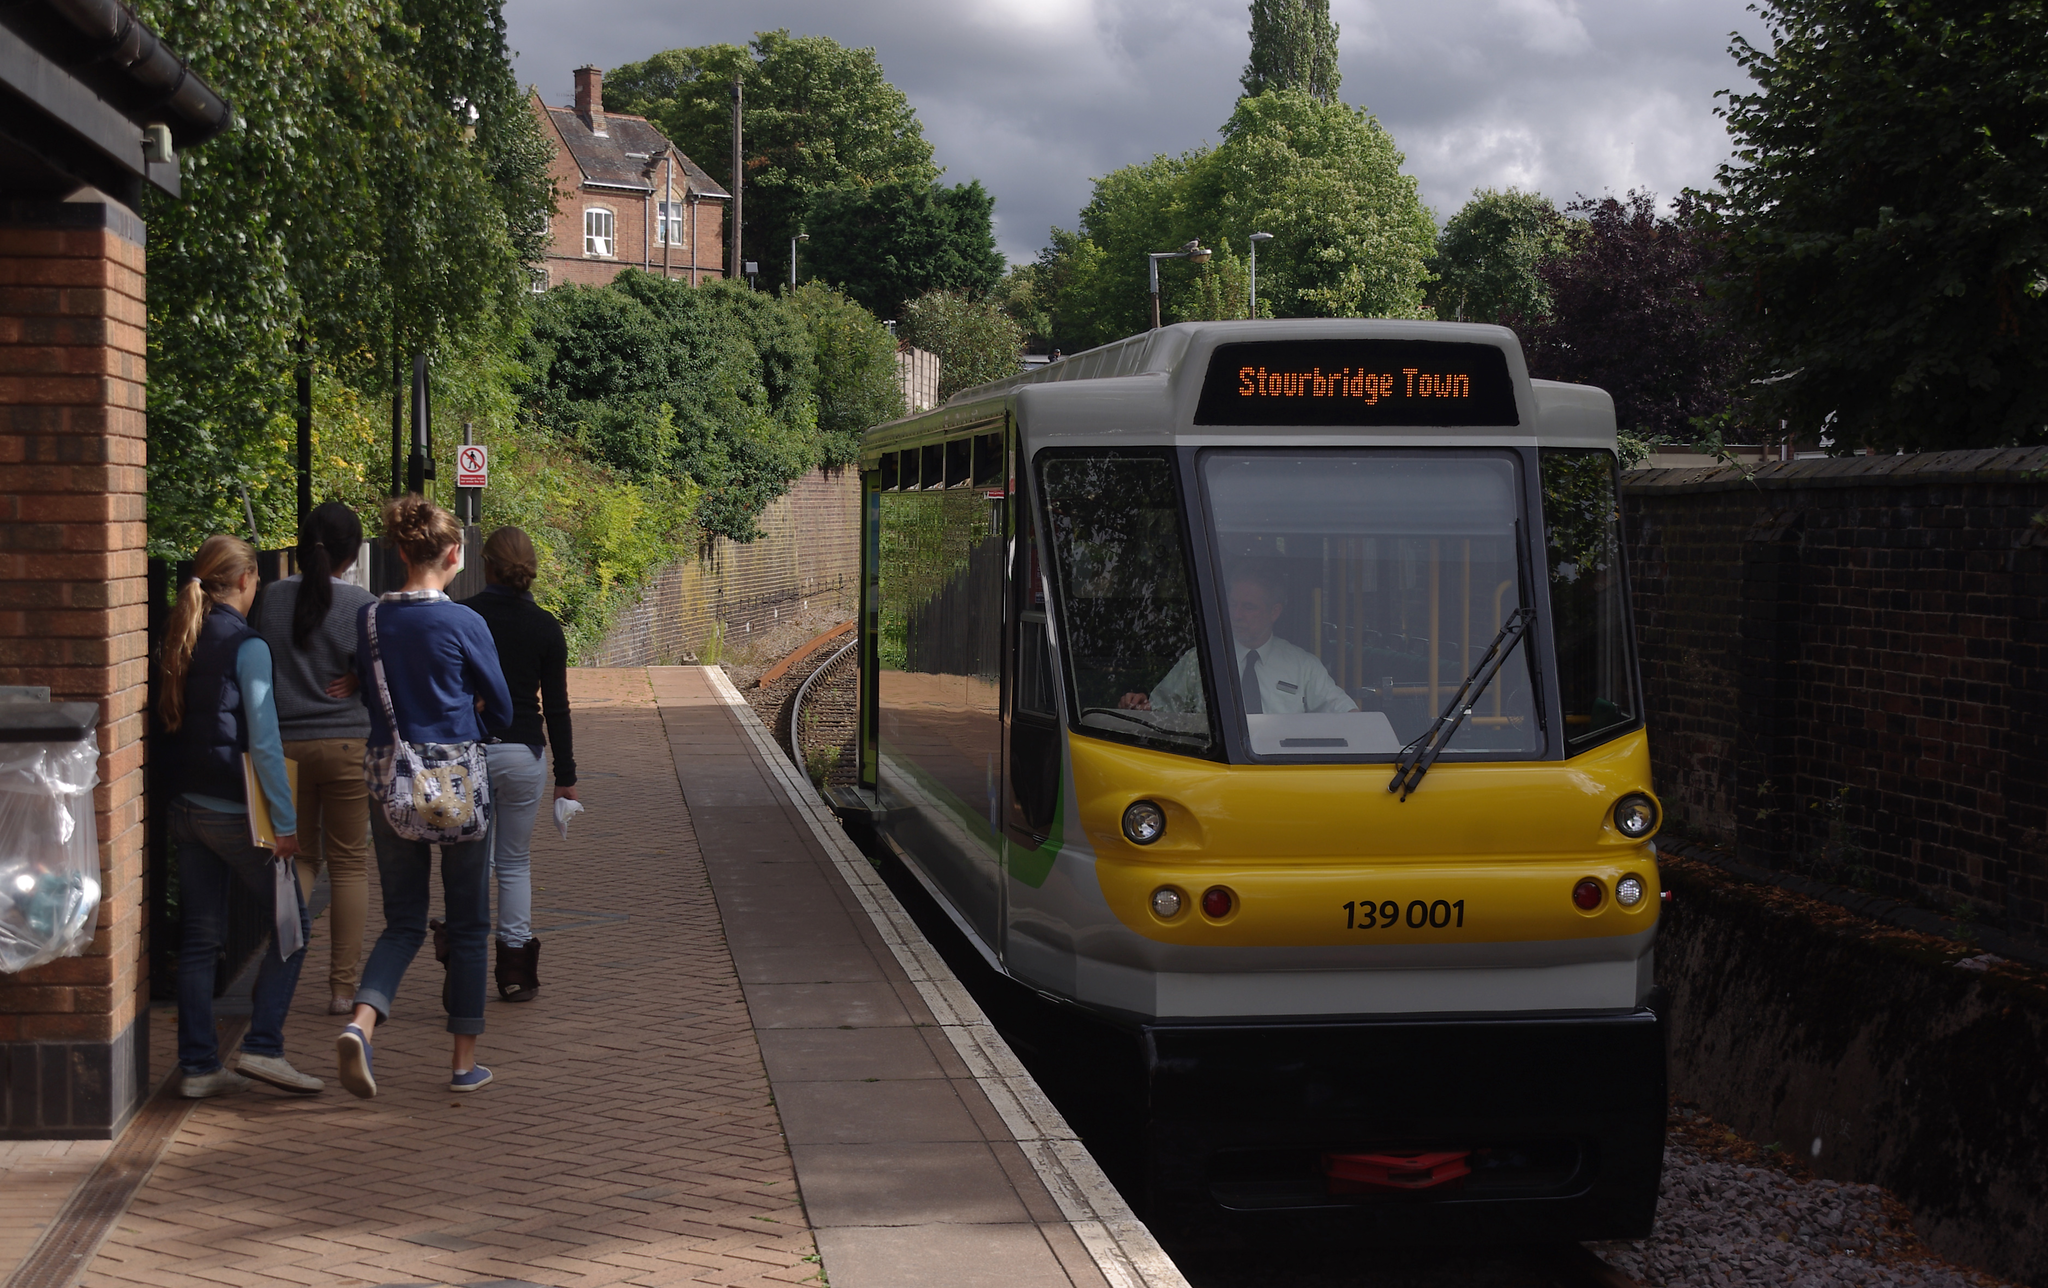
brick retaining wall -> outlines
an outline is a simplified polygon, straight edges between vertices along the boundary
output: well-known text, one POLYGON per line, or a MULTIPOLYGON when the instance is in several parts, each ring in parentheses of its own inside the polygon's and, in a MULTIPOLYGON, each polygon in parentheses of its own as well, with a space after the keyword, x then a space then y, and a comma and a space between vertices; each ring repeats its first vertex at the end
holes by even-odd
POLYGON ((797 480, 788 494, 769 505, 758 523, 763 535, 746 545, 718 537, 701 557, 681 561, 661 571, 637 603, 623 613, 604 641, 581 665, 611 667, 673 664, 687 656, 702 656, 717 626, 729 638, 805 604, 836 603, 851 615, 857 606, 859 474, 850 467, 834 471, 815 470, 797 480))
POLYGON ((1966 903, 1976 919, 2048 943, 2048 625, 2042 617, 2048 570, 2048 449, 1807 460, 1766 465, 1747 478, 1736 468, 1638 470, 1623 480, 1636 618, 1656 780, 1674 832, 1734 846, 1746 861, 1911 898, 1944 911, 1966 903))

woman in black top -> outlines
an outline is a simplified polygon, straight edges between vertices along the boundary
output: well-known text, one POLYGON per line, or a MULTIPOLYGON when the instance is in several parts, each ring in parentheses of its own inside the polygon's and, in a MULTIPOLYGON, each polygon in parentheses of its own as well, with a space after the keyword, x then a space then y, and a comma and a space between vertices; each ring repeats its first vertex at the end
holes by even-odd
POLYGON ((502 999, 526 1002, 538 994, 538 941, 531 933, 531 841, 541 795, 544 745, 553 747, 555 799, 577 800, 569 704, 566 686, 567 649, 560 622, 534 602, 530 587, 537 571, 537 555, 528 534, 515 527, 501 527, 490 536, 484 548, 487 589, 463 603, 484 618, 493 636, 513 701, 513 719, 508 726, 492 729, 488 755, 494 803, 489 839, 495 865, 499 904, 495 977, 502 999))

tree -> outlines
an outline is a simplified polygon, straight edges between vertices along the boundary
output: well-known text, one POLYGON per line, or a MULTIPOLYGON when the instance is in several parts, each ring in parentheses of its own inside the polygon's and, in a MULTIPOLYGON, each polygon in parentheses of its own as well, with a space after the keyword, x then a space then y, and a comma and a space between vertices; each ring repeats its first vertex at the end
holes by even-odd
POLYGON ((1614 396, 1618 428, 1626 435, 1650 441, 1693 442, 1734 405, 1748 345, 1728 331, 1706 288, 1719 251, 1694 199, 1681 198, 1673 215, 1659 217, 1654 193, 1633 190, 1626 198, 1579 199, 1567 207, 1566 254, 1543 261, 1537 269, 1552 306, 1540 318, 1506 313, 1499 321, 1520 331, 1530 372, 1535 377, 1597 385, 1614 396))
POLYGON ((858 457, 859 436, 871 427, 905 415, 905 397, 897 360, 897 341, 880 321, 860 304, 816 282, 805 282, 787 295, 788 305, 805 324, 817 359, 821 464, 834 468, 858 457))
POLYGON ((938 396, 942 403, 958 391, 1019 373, 1023 339, 1020 329, 995 300, 973 300, 957 292, 943 291, 925 295, 906 305, 897 331, 906 343, 937 354, 941 362, 938 396))
POLYGON ((1549 291, 1540 274, 1540 266, 1565 252, 1565 222, 1547 197, 1510 188, 1504 191, 1476 190, 1472 198, 1446 225, 1438 237, 1432 269, 1437 278, 1429 293, 1437 317, 1491 323, 1512 315, 1530 323, 1546 316, 1550 309, 1549 291))
POLYGON ((726 280, 697 286, 628 268, 608 287, 559 286, 538 299, 523 361, 528 374, 520 392, 531 413, 545 428, 638 481, 687 480, 703 488, 696 519, 706 531, 746 542, 758 534, 755 519, 793 480, 825 458, 818 432, 816 358, 805 323, 784 301, 726 280))
POLYGON ((1969 5, 1902 0, 1874 6, 1835 0, 1765 0, 1769 50, 1737 37, 1731 51, 1755 85, 1752 93, 1728 93, 1725 114, 1737 145, 1736 161, 1723 167, 1712 209, 1728 243, 1722 287, 1758 347, 1757 413, 1809 438, 1828 435, 1835 445, 1917 449, 2038 443, 2048 434, 2048 224, 2041 215, 2048 182, 2048 9, 2041 0, 1991 0, 1969 5))
POLYGON ((1006 265, 996 246, 992 222, 994 200, 978 181, 951 187, 912 178, 863 187, 846 186, 818 193, 807 226, 811 237, 808 259, 814 275, 833 282, 866 308, 883 317, 895 318, 906 301, 936 290, 955 290, 978 298, 998 283, 1006 265))
POLYGON ((1270 90, 1297 89, 1326 104, 1335 102, 1340 81, 1337 59, 1338 27, 1330 20, 1328 0, 1251 0, 1250 58, 1241 78, 1246 97, 1255 97, 1270 90))
POLYGON ((500 5, 436 0, 334 0, 310 23, 302 6, 282 0, 151 0, 142 13, 237 109, 235 129, 184 159, 183 201, 149 195, 151 460, 148 506, 152 553, 182 556, 209 530, 242 531, 245 489, 266 543, 288 540, 295 526, 291 373, 303 355, 368 388, 386 388, 396 320, 401 352, 417 345, 445 347, 468 333, 516 329, 528 257, 538 254, 551 201, 545 145, 511 74, 500 5))
POLYGON ((794 37, 786 30, 758 33, 746 49, 728 44, 671 50, 607 73, 606 101, 619 112, 644 115, 707 172, 729 183, 731 167, 731 83, 740 76, 744 92, 744 235, 748 246, 786 249, 789 239, 805 229, 814 199, 826 190, 901 182, 928 184, 938 177, 929 144, 906 97, 887 80, 873 48, 848 48, 825 36, 794 37))

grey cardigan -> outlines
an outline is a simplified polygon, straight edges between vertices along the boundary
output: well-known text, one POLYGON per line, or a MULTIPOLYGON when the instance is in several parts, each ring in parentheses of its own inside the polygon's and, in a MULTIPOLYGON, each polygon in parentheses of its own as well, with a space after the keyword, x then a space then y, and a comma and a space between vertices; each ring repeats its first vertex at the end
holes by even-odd
POLYGON ((286 742, 315 739, 365 739, 369 731, 369 715, 360 693, 347 699, 333 699, 325 693, 325 685, 354 670, 359 609, 376 598, 355 584, 334 581, 332 604, 322 624, 314 630, 304 651, 293 646, 291 620, 302 578, 295 575, 265 587, 250 621, 271 647, 274 660, 277 712, 282 739, 286 742))

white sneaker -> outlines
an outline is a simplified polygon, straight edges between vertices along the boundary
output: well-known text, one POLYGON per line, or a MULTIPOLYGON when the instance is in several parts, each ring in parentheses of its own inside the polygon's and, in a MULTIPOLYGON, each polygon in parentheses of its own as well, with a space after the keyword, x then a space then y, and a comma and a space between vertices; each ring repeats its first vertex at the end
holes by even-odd
POLYGON ((324 1090, 324 1082, 319 1078, 299 1072, 282 1057, 256 1055, 245 1052, 240 1056, 237 1067, 239 1073, 246 1077, 256 1079, 286 1091, 302 1094, 314 1094, 324 1090))
POLYGON ((185 1098, 197 1099, 214 1097, 246 1088, 249 1080, 224 1067, 205 1074, 183 1074, 180 1087, 180 1095, 185 1098))

